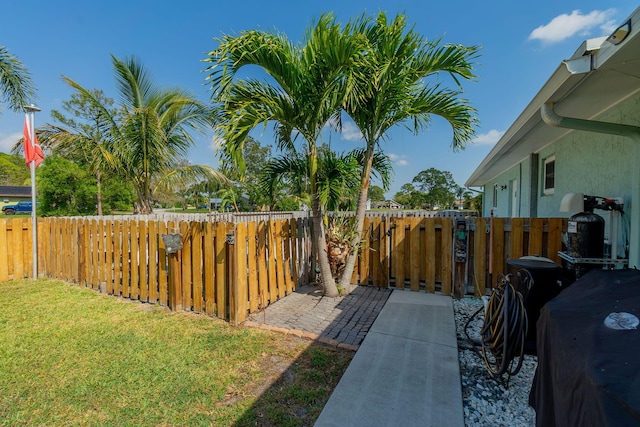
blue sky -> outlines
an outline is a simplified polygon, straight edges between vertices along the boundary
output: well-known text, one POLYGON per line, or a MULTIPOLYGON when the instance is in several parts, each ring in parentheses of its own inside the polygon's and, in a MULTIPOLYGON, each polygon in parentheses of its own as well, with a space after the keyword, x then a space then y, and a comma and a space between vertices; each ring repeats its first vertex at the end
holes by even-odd
MULTIPOLYGON (((441 119, 434 118, 431 128, 417 136, 400 126, 390 133, 381 148, 392 158, 395 172, 390 197, 421 171, 432 167, 452 173, 457 183, 462 185, 503 133, 517 117, 562 61, 571 56, 583 40, 608 34, 619 25, 639 6, 632 0, 608 1, 573 0, 553 1, 450 1, 408 0, 402 1, 326 0, 322 1, 246 0, 238 3, 217 1, 111 0, 76 1, 56 0, 3 0, 0 9, 0 42, 28 68, 38 89, 36 126, 51 121, 50 110, 59 108, 72 92, 61 80, 61 74, 70 77, 85 87, 99 89, 117 99, 110 54, 120 57, 136 55, 160 86, 188 88, 201 100, 209 100, 202 60, 217 44, 214 38, 251 29, 284 32, 292 41, 300 41, 309 25, 324 12, 332 11, 342 23, 366 11, 370 15, 384 9, 390 16, 404 12, 416 30, 428 39, 442 38, 443 42, 482 46, 476 68, 477 80, 464 83, 465 96, 479 112, 480 123, 476 140, 465 151, 454 153, 450 150, 451 130, 441 119)), ((21 135, 23 116, 3 108, 0 117, 0 151, 7 152, 21 135)), ((212 132, 196 137, 196 145, 188 155, 191 162, 216 166, 214 137, 212 132)), ((324 137, 336 151, 346 151, 362 145, 347 122, 342 135, 328 134, 324 137)), ((265 145, 273 142, 269 131, 256 133, 255 137, 265 145)))

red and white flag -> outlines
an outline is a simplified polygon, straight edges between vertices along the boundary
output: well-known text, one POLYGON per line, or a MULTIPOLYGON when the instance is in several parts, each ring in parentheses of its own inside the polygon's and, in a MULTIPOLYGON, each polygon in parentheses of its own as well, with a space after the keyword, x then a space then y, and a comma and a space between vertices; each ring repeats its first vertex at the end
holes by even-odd
POLYGON ((25 116, 24 129, 24 148, 25 160, 26 164, 30 167, 31 161, 35 161, 35 167, 39 166, 44 160, 44 155, 38 142, 37 137, 34 131, 34 142, 32 145, 29 129, 28 119, 25 116))

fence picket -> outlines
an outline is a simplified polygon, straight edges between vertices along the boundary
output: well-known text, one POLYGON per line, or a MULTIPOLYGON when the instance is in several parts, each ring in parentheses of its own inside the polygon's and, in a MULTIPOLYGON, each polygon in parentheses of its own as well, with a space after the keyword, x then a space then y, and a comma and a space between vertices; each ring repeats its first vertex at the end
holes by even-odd
POLYGON ((139 297, 141 301, 145 302, 149 301, 148 261, 149 259, 147 245, 148 232, 147 227, 147 222, 141 221, 137 224, 138 244, 139 245, 138 252, 138 267, 139 289, 139 297))
POLYGON ((275 268, 277 288, 277 294, 278 298, 283 298, 286 294, 284 266, 284 261, 282 221, 280 220, 275 220, 274 235, 275 249, 274 253, 275 257, 275 268))
POLYGON ((258 259, 256 255, 257 249, 257 225, 255 221, 247 222, 247 258, 248 280, 248 293, 249 311, 254 312, 258 310, 259 304, 259 300, 258 296, 259 292, 258 273, 258 259))
POLYGON ((453 226, 451 218, 441 218, 441 240, 442 244, 441 249, 441 261, 442 265, 441 269, 442 273, 441 280, 441 292, 449 296, 452 292, 453 268, 453 233, 452 235, 453 226))
POLYGON ((183 244, 182 250, 180 251, 181 261, 181 275, 182 281, 181 285, 182 293, 182 307, 186 310, 193 310, 192 281, 192 256, 191 252, 193 245, 193 229, 190 222, 182 221, 179 224, 179 231, 182 236, 183 244))
POLYGON ((158 222, 158 236, 157 240, 158 244, 158 290, 159 292, 158 299, 161 305, 166 306, 168 305, 168 258, 166 251, 166 247, 161 236, 168 233, 166 222, 158 222))
POLYGON ((409 258, 409 266, 410 288, 413 291, 419 291, 420 287, 420 268, 422 261, 420 246, 420 229, 421 219, 417 218, 409 218, 409 239, 410 243, 409 258))
POLYGON ((473 270, 474 292, 475 296, 480 296, 485 295, 486 291, 487 269, 487 222, 486 218, 476 218, 473 236, 473 253, 472 260, 473 270))
POLYGON ((235 321, 239 323, 244 321, 247 315, 249 294, 248 287, 247 255, 248 251, 247 236, 247 223, 236 223, 235 236, 236 261, 235 265, 236 277, 235 276, 236 283, 235 302, 236 312, 235 321))
POLYGON ((9 270, 8 253, 8 249, 11 245, 9 242, 10 240, 7 228, 8 223, 5 219, 0 222, 0 282, 4 283, 9 280, 9 270))
POLYGON ((544 256, 542 238, 543 232, 543 218, 531 218, 530 221, 529 240, 528 255, 533 255, 544 256))
POLYGON ((203 264, 204 272, 203 285, 204 289, 205 311, 208 315, 215 316, 215 257, 214 246, 215 236, 212 222, 208 222, 204 224, 204 234, 203 238, 204 242, 203 251, 203 264))
POLYGON ((395 287, 399 289, 403 289, 405 285, 405 246, 406 242, 405 235, 405 218, 394 218, 392 222, 393 231, 392 232, 392 243, 393 247, 392 252, 393 256, 392 260, 392 276, 395 277, 395 287))
POLYGON ((154 221, 149 221, 147 230, 148 240, 148 253, 147 257, 148 269, 148 301, 155 304, 158 300, 158 255, 159 251, 158 244, 158 233, 157 229, 158 223, 154 221))
POLYGON ((262 309, 266 304, 266 302, 270 300, 269 289, 269 279, 267 267, 268 265, 268 253, 267 249, 268 229, 268 223, 262 220, 257 223, 257 259, 256 261, 258 265, 258 296, 259 300, 258 304, 262 309))
POLYGON ((226 306, 227 302, 227 282, 226 277, 227 273, 226 268, 226 235, 227 223, 218 222, 216 224, 216 234, 215 247, 216 261, 215 278, 216 300, 217 316, 223 319, 227 318, 226 306))
POLYGON ((291 220, 287 219, 282 220, 283 228, 283 273, 285 281, 285 290, 287 295, 294 291, 294 283, 292 277, 292 273, 291 264, 292 258, 291 254, 292 250, 291 227, 290 221, 291 220))
POLYGON ((203 268, 202 264, 203 242, 203 235, 202 228, 203 224, 198 222, 193 222, 192 225, 192 265, 192 279, 193 311, 198 313, 202 312, 203 306, 203 268))
POLYGON ((436 260, 437 256, 436 245, 436 221, 430 218, 426 218, 422 220, 425 227, 425 253, 423 261, 425 265, 425 287, 427 291, 431 293, 435 292, 436 274, 436 260))
POLYGON ((509 258, 513 259, 523 257, 524 226, 524 218, 512 218, 511 221, 510 242, 509 249, 509 258))
POLYGON ((267 258, 266 262, 268 271, 269 283, 269 302, 274 303, 278 298, 278 293, 276 273, 276 262, 275 258, 276 256, 275 221, 269 219, 267 229, 267 258))
POLYGON ((562 250, 562 240, 563 224, 564 220, 561 218, 550 218, 548 221, 548 248, 547 257, 551 259, 557 263, 562 263, 558 253, 562 250))

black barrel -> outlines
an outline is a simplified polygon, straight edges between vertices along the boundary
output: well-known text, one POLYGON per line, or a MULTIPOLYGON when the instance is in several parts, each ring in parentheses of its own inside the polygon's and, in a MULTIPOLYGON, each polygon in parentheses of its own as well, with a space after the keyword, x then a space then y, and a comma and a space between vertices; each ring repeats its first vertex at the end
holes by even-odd
POLYGON ((525 352, 528 354, 536 354, 536 323, 540 315, 540 311, 545 304, 557 296, 563 288, 560 279, 562 267, 548 258, 532 256, 528 256, 517 259, 508 259, 506 263, 516 271, 516 290, 522 294, 524 302, 524 307, 527 314, 528 322, 528 329, 525 340, 525 352))
POLYGON ((570 217, 568 225, 568 249, 569 255, 575 258, 602 258, 604 247, 604 234, 605 222, 603 218, 595 213, 585 212, 581 212, 570 217))

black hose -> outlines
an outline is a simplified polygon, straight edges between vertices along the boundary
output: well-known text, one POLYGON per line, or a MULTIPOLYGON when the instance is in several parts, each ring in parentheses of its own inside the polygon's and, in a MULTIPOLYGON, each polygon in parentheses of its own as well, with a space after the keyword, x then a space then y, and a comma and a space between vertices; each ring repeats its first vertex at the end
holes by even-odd
POLYGON ((522 366, 525 340, 528 326, 528 322, 522 295, 514 289, 507 276, 501 276, 499 284, 492 292, 485 314, 483 326, 481 330, 483 358, 488 369, 492 376, 497 377, 505 373, 510 376, 517 374, 522 366), (517 358, 515 366, 511 363, 517 358))

